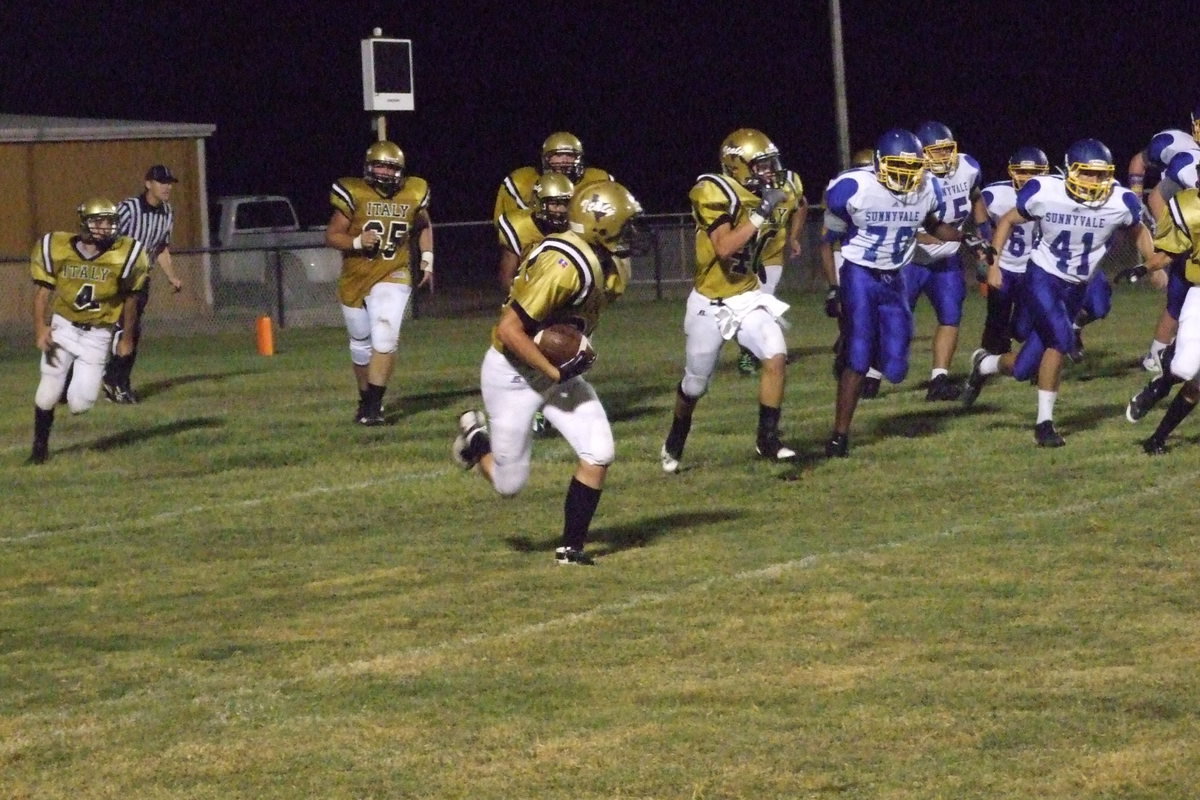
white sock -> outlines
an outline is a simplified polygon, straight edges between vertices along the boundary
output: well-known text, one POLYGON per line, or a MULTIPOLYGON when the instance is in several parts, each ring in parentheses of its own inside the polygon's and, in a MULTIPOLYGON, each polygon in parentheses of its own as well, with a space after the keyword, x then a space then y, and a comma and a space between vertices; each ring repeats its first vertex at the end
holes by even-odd
POLYGON ((991 375, 999 373, 1000 355, 986 355, 980 362, 980 375, 991 375))
POLYGON ((869 368, 865 376, 867 378, 871 378, 877 380, 881 380, 883 376, 881 372, 873 368, 869 368))
POLYGON ((1037 421, 1039 424, 1045 421, 1049 421, 1053 419, 1053 412, 1057 396, 1057 392, 1038 389, 1038 410, 1037 421))
POLYGON ((935 379, 941 375, 948 375, 948 370, 941 368, 933 368, 931 372, 931 380, 935 379))

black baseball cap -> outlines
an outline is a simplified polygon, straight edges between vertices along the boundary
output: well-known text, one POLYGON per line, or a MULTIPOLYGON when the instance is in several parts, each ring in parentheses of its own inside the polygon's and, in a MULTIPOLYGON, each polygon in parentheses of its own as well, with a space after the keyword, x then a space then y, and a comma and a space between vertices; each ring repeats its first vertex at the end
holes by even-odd
POLYGON ((145 176, 145 180, 152 180, 161 183, 175 183, 179 180, 173 175, 168 167, 164 165, 159 164, 150 167, 147 171, 145 176))

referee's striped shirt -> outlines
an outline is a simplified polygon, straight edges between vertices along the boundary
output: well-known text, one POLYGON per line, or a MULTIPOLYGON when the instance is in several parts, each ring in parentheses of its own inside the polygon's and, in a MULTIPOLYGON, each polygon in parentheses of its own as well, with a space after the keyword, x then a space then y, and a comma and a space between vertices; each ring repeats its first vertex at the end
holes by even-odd
POLYGON ((152 266, 156 263, 158 255, 169 246, 174 217, 174 213, 169 202, 164 202, 156 208, 147 202, 143 194, 123 199, 118 206, 118 233, 136 239, 144 245, 152 266))

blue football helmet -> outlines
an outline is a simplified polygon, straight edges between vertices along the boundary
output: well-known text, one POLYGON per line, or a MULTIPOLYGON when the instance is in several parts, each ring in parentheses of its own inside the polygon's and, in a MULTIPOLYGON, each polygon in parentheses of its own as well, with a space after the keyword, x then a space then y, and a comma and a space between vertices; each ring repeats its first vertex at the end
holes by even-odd
POLYGON ((1098 140, 1089 138, 1077 141, 1068 148, 1065 157, 1066 177, 1065 181, 1067 192, 1074 198, 1084 203, 1099 204, 1106 200, 1112 191, 1115 169, 1111 152, 1108 147, 1098 140))
POLYGON ((877 178, 886 188, 895 193, 906 193, 914 191, 921 185, 926 164, 925 156, 920 142, 914 133, 904 129, 895 128, 886 132, 877 139, 874 155, 874 164, 877 178))
POLYGON ((943 176, 950 174, 957 168, 958 160, 957 143, 951 130, 944 124, 934 121, 927 121, 918 126, 915 132, 924 150, 927 162, 927 168, 936 175, 943 176))
POLYGON ((1030 178, 1048 173, 1049 165, 1047 156, 1041 149, 1030 146, 1025 146, 1018 149, 1010 156, 1007 169, 1014 187, 1019 190, 1030 178))

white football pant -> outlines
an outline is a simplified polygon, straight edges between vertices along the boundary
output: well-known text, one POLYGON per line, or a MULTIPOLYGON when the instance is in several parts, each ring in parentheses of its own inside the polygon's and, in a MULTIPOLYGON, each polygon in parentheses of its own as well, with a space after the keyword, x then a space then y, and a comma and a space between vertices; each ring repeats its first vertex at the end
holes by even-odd
POLYGON ((35 405, 42 410, 52 410, 61 396, 70 368, 74 365, 73 375, 67 393, 67 400, 70 411, 75 414, 83 413, 91 409, 97 401, 114 331, 111 327, 100 326, 86 330, 76 327, 62 315, 54 314, 51 321, 52 337, 56 346, 52 352, 54 364, 43 353, 40 362, 40 380, 35 393, 35 405))
POLYGON ((513 496, 523 488, 530 474, 532 445, 534 433, 531 423, 536 412, 542 410, 546 419, 572 448, 580 460, 593 465, 608 466, 615 459, 615 445, 609 420, 592 386, 581 375, 559 384, 552 384, 540 373, 524 364, 515 365, 493 348, 489 348, 482 362, 480 382, 488 422, 494 465, 492 480, 494 488, 500 495, 513 496))
MULTIPOLYGON (((704 395, 717 365, 724 341, 715 313, 718 307, 708 298, 693 289, 688 298, 684 323, 686 339, 685 369, 682 384, 684 394, 695 399, 704 395)), ((759 308, 750 312, 742 319, 735 335, 737 342, 762 361, 788 352, 783 330, 773 315, 764 309, 759 308)))
POLYGON ((359 366, 365 366, 369 363, 372 352, 386 354, 396 351, 400 330, 411 294, 411 287, 407 285, 382 281, 374 285, 364 300, 364 308, 341 306, 344 320, 350 340, 350 351, 353 363, 359 366))

